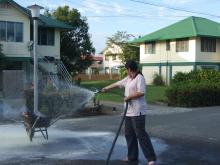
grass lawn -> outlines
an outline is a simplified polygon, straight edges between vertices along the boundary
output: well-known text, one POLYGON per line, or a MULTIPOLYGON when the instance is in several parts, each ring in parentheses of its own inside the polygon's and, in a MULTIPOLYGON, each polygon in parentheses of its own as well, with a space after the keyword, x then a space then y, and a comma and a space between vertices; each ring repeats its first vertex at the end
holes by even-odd
MULTIPOLYGON (((148 103, 161 102, 166 102, 165 91, 166 87, 156 86, 147 86, 147 91, 146 98, 148 103)), ((111 92, 99 94, 98 98, 101 100, 117 102, 121 102, 123 101, 124 89, 116 88, 110 91, 111 92)), ((94 87, 98 89, 102 89, 102 88, 115 82, 114 80, 102 80, 100 81, 83 81, 81 82, 81 86, 86 88, 89 89, 93 88, 94 87)))

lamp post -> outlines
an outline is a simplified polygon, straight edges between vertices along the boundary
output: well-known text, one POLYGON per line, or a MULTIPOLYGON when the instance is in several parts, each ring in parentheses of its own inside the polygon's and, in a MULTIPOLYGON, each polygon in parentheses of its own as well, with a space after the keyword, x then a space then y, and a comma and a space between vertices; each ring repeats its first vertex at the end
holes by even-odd
POLYGON ((35 5, 28 6, 28 10, 29 9, 31 10, 31 14, 33 19, 33 43, 34 41, 33 47, 34 63, 34 113, 37 114, 38 114, 38 58, 36 52, 37 41, 38 31, 38 26, 37 22, 40 15, 40 10, 44 8, 40 6, 39 6, 35 4, 35 5))

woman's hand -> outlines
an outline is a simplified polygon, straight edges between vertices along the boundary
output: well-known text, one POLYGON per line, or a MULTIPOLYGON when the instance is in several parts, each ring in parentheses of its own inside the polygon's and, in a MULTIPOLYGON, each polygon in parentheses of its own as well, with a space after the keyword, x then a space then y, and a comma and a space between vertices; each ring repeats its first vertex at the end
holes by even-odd
POLYGON ((109 90, 105 87, 103 88, 102 88, 101 92, 105 93, 106 92, 109 90))
POLYGON ((124 101, 126 102, 131 100, 132 99, 128 96, 129 97, 124 97, 124 101))

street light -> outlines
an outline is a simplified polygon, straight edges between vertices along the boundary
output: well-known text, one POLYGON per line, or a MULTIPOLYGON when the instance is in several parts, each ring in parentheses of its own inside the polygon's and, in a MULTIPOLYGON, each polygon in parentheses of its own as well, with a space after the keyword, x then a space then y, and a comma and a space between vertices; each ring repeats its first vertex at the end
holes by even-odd
POLYGON ((37 21, 40 16, 40 10, 44 8, 40 6, 35 4, 35 5, 28 6, 28 9, 32 10, 31 11, 31 15, 33 19, 33 40, 34 42, 33 47, 34 63, 34 112, 35 114, 39 114, 38 107, 38 58, 36 53, 37 39, 38 26, 37 21))

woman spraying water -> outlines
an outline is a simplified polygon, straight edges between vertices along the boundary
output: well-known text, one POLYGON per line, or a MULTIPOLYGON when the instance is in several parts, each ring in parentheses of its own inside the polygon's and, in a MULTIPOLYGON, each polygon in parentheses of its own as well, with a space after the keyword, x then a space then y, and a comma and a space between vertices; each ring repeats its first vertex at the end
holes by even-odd
POLYGON ((146 102, 144 97, 146 89, 145 80, 141 72, 138 71, 138 67, 135 61, 131 60, 130 60, 126 62, 125 67, 127 71, 127 77, 117 82, 103 88, 101 91, 106 92, 113 88, 120 87, 125 87, 125 95, 124 100, 125 102, 129 101, 129 102, 125 119, 125 136, 127 144, 128 150, 127 157, 122 160, 125 161, 130 162, 137 161, 138 161, 138 141, 140 145, 143 152, 145 156, 148 161, 148 165, 156 165, 156 155, 153 148, 150 138, 145 130, 145 119, 147 108, 146 102))

